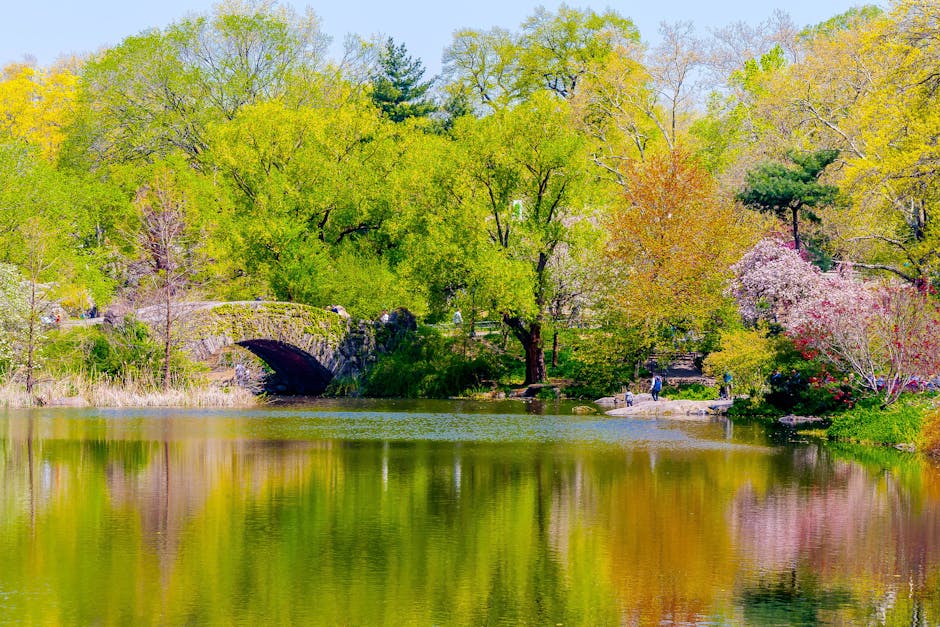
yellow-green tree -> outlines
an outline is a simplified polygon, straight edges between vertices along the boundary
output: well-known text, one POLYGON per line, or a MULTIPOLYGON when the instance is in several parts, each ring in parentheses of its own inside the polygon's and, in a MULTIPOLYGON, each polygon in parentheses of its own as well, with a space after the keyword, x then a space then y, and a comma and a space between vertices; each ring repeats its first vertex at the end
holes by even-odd
POLYGON ((399 283, 386 252, 394 244, 387 235, 386 224, 410 201, 400 190, 424 165, 412 159, 412 145, 424 138, 416 120, 396 124, 388 120, 368 99, 351 95, 342 102, 296 108, 274 101, 245 106, 234 119, 210 126, 211 151, 205 158, 224 175, 223 181, 232 189, 235 201, 226 236, 235 287, 258 292, 272 291, 279 298, 324 305, 341 303, 357 315, 377 316, 383 308, 421 306, 399 283))
POLYGON ((936 141, 940 134, 940 112, 935 104, 940 86, 940 41, 936 34, 936 23, 940 16, 940 6, 925 0, 903 0, 890 14, 867 33, 861 53, 871 58, 878 71, 856 104, 855 113, 858 120, 860 150, 847 163, 845 184, 859 212, 867 216, 851 234, 852 241, 861 243, 860 260, 864 266, 887 271, 913 284, 940 277, 940 236, 933 209, 940 198, 940 189, 935 176, 940 154, 936 141))
POLYGON ((489 30, 463 29, 455 32, 453 42, 445 51, 445 73, 451 80, 450 89, 469 95, 477 105, 492 110, 497 110, 523 102, 536 92, 547 91, 569 100, 579 91, 582 79, 590 73, 596 64, 601 63, 631 42, 639 41, 639 33, 631 21, 610 10, 600 13, 561 5, 555 14, 540 6, 515 32, 499 28, 489 30))
POLYGON ((310 10, 302 15, 276 3, 232 0, 218 4, 211 14, 191 16, 167 27, 132 36, 88 62, 83 70, 80 91, 81 114, 72 134, 73 156, 79 164, 107 160, 115 162, 147 161, 179 151, 197 163, 208 147, 206 133, 210 122, 233 119, 245 105, 279 98, 295 106, 306 102, 319 71, 325 69, 325 51, 329 39, 321 32, 318 18, 310 10))
POLYGON ((77 76, 63 66, 44 70, 28 64, 12 64, 4 68, 0 80, 0 132, 36 148, 44 158, 51 160, 56 157, 65 135, 65 130, 74 115, 77 76))
POLYGON ((416 222, 421 232, 435 238, 416 247, 426 257, 410 262, 415 268, 414 274, 444 293, 472 292, 504 321, 525 350, 526 383, 542 382, 546 376, 542 339, 556 283, 552 279, 553 264, 563 247, 579 238, 579 229, 590 227, 593 209, 587 199, 589 161, 583 137, 571 128, 569 107, 565 101, 542 91, 514 108, 502 109, 482 119, 466 117, 456 121, 449 160, 432 180, 435 187, 428 215, 418 215, 416 222), (452 270, 439 273, 439 269, 450 265, 452 270))

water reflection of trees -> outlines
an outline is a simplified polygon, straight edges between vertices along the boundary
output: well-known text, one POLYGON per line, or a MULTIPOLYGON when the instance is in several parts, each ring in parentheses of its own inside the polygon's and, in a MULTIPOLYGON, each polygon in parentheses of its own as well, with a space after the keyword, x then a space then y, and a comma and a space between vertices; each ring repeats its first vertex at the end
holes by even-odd
MULTIPOLYGON (((819 611, 840 609, 855 621, 867 622, 880 615, 918 616, 929 610, 935 618, 940 615, 936 600, 938 569, 940 565, 940 518, 937 502, 902 484, 897 473, 889 469, 865 467, 850 461, 834 458, 823 448, 809 447, 788 452, 783 463, 792 463, 793 473, 779 475, 783 478, 768 490, 749 485, 737 491, 731 510, 730 527, 751 577, 738 584, 749 620, 775 621, 790 608, 795 612, 791 617, 799 623, 800 612, 815 606, 819 611), (931 608, 924 608, 924 599, 934 599, 931 608), (791 598, 791 603, 778 603, 781 598, 791 598)), ((921 477, 936 482, 936 473, 923 467, 921 477)))
POLYGON ((195 434, 170 420, 155 424, 87 425, 9 423, 0 444, 0 479, 5 487, 0 505, 0 551, 13 566, 0 574, 0 589, 28 591, 30 600, 12 604, 30 622, 118 623, 157 615, 165 622, 328 622, 367 624, 386 621, 424 623, 557 622, 589 624, 726 621, 753 622, 862 622, 916 614, 937 620, 938 518, 936 473, 923 471, 918 485, 881 469, 834 457, 822 448, 681 451, 570 444, 259 440, 242 431, 204 426, 195 434))

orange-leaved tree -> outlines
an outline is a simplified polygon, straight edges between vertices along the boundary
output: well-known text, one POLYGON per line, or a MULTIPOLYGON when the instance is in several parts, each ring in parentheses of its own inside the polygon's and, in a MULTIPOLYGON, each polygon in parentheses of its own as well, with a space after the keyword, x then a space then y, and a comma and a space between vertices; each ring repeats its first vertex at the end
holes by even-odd
POLYGON ((649 349, 653 349, 664 330, 681 331, 697 337, 719 318, 720 313, 727 310, 726 284, 731 274, 729 269, 756 240, 760 231, 760 221, 745 213, 732 199, 721 194, 713 178, 686 149, 679 148, 654 154, 642 162, 637 162, 626 172, 622 202, 613 212, 610 222, 611 302, 614 308, 630 326, 643 327, 649 339, 649 349))

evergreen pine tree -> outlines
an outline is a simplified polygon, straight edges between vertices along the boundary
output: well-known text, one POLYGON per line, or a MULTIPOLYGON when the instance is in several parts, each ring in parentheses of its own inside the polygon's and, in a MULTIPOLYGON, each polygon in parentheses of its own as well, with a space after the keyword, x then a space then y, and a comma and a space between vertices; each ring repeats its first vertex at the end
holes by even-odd
POLYGON ((422 81, 425 71, 421 60, 409 56, 404 44, 396 45, 392 38, 388 38, 379 53, 377 70, 372 78, 372 99, 386 117, 396 122, 400 122, 410 117, 421 117, 426 116, 435 110, 435 105, 424 97, 434 81, 422 81))
POLYGON ((788 152, 787 157, 796 167, 791 167, 778 163, 762 163, 746 174, 745 188, 736 196, 747 207, 764 212, 773 213, 782 219, 790 218, 795 248, 800 251, 801 243, 798 220, 801 216, 813 222, 818 222, 819 218, 811 209, 833 203, 838 193, 837 187, 820 183, 819 179, 826 167, 835 161, 839 154, 837 150, 825 149, 807 153, 788 152))

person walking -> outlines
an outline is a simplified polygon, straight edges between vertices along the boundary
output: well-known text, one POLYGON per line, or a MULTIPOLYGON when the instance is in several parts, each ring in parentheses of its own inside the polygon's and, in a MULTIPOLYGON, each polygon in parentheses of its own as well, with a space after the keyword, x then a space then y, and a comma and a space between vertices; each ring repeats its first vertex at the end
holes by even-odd
POLYGON ((658 375, 654 375, 651 382, 650 391, 653 401, 658 401, 659 395, 662 388, 662 379, 658 375))
POLYGON ((726 371, 723 378, 723 384, 724 398, 729 400, 733 399, 732 391, 733 383, 733 377, 730 372, 726 371))

